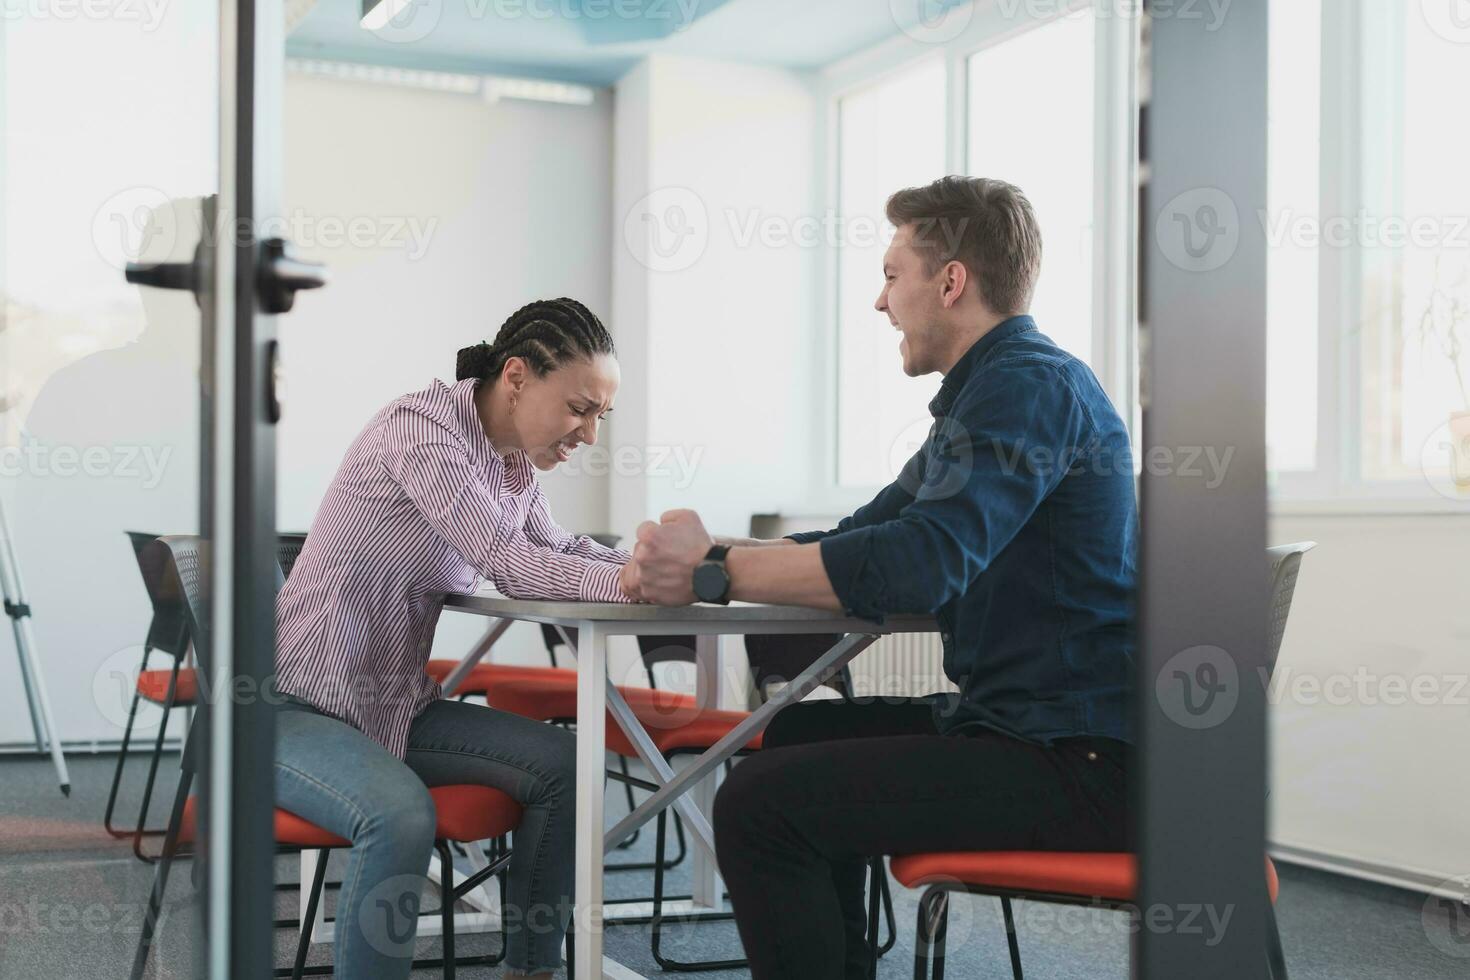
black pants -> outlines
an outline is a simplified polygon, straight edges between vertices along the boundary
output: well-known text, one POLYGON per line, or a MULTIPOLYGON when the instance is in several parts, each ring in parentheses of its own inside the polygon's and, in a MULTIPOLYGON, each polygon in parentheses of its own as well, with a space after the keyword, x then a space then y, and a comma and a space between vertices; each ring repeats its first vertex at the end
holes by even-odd
POLYGON ((820 701, 792 705, 771 720, 762 751, 737 765, 716 797, 714 826, 718 855, 754 980, 865 980, 869 971, 864 894, 866 860, 874 856, 936 851, 1017 849, 1107 851, 1127 849, 1127 744, 1109 739, 1075 737, 1044 748, 990 731, 948 736, 937 734, 928 702, 890 699, 863 703, 820 701))

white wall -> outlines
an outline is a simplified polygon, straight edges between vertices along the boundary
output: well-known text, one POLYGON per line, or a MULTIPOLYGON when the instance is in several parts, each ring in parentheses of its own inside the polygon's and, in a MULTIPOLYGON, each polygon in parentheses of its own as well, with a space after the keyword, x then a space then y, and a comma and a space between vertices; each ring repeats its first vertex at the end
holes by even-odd
POLYGON ((644 518, 678 506, 698 509, 713 533, 747 533, 751 513, 800 509, 809 495, 818 370, 814 357, 819 330, 821 250, 794 240, 793 223, 819 215, 817 165, 820 136, 814 80, 802 72, 661 55, 648 59, 623 78, 616 89, 613 245, 613 322, 622 355, 624 383, 611 440, 631 460, 644 453, 645 472, 613 477, 610 512, 614 529, 627 534, 644 518))
MULTIPOLYGON (((610 291, 611 103, 605 91, 590 108, 513 102, 490 105, 476 97, 290 75, 286 87, 285 229, 303 256, 329 265, 330 286, 299 297, 295 311, 279 320, 286 372, 285 415, 279 431, 279 527, 306 528, 349 442, 381 404, 436 377, 451 381, 457 348, 492 336, 509 312, 535 298, 570 294, 607 317, 610 291)), ((123 530, 192 531, 197 525, 197 314, 188 295, 125 288, 121 292, 132 342, 66 358, 51 348, 83 335, 81 319, 46 313, 29 348, 10 337, 10 352, 47 379, 24 418, 36 439, 81 451, 94 447, 140 452, 129 471, 95 479, 38 472, 15 481, 13 515, 34 608, 36 630, 63 741, 85 744, 119 739, 149 610, 123 530), (157 475, 145 468, 143 454, 161 462, 157 475)), ((606 478, 553 474, 543 478, 555 514, 570 529, 601 531, 608 527, 606 478)), ((2 642, 0 680, 0 745, 25 746, 31 730, 9 641, 2 642)), ((198 200, 180 200, 158 211, 167 231, 148 257, 184 259, 192 252, 198 200)), ((92 242, 75 221, 61 223, 79 254, 64 256, 93 281, 121 286, 121 272, 100 264, 92 242)), ((435 645, 438 656, 457 656, 480 633, 481 621, 446 614, 435 645)), ((538 631, 518 625, 497 650, 495 657, 545 663, 538 631)), ((37 166, 50 160, 45 143, 24 150, 37 166)), ((103 314, 88 308, 86 327, 100 336, 103 314)), ((146 707, 138 732, 154 730, 146 707)))
MULTIPOLYGON (((566 295, 579 299, 604 318, 609 314, 610 266, 606 246, 611 208, 611 104, 605 91, 591 107, 507 101, 491 105, 474 96, 293 75, 288 80, 286 104, 286 213, 306 215, 320 242, 300 253, 330 266, 331 284, 319 292, 299 295, 296 311, 279 321, 289 388, 279 443, 279 527, 307 528, 348 443, 377 409, 399 394, 425 386, 435 377, 452 382, 456 350, 494 335, 506 316, 530 300, 566 295), (368 219, 382 244, 331 246, 329 220, 368 219)), ((606 476, 556 473, 541 476, 556 518, 571 531, 600 531, 608 529, 606 476)), ((435 656, 458 656, 484 626, 477 618, 445 614, 436 637, 435 656)), ((518 624, 497 647, 494 659, 546 663, 538 630, 518 624)))
POLYGON ((1428 888, 1470 869, 1462 829, 1470 798, 1464 774, 1466 737, 1470 716, 1470 570, 1470 515, 1279 516, 1272 521, 1272 543, 1314 539, 1320 546, 1305 556, 1273 686, 1272 723, 1272 838, 1284 854, 1372 878, 1428 888))

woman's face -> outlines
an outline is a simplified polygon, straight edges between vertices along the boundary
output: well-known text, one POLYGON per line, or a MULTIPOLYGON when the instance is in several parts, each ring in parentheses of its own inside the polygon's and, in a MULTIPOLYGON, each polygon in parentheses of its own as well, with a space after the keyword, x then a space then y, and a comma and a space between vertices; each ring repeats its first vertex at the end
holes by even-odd
POLYGON ((578 445, 595 445, 600 423, 611 409, 620 381, 619 368, 614 356, 603 354, 590 359, 570 361, 541 378, 527 372, 519 391, 514 412, 508 417, 520 445, 537 468, 546 471, 567 460, 578 445))

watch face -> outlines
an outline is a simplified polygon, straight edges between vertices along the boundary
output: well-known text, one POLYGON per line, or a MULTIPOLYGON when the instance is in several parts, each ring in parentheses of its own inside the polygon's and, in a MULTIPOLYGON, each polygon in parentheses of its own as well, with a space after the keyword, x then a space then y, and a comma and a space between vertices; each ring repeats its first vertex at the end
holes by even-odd
POLYGON ((726 591, 728 580, 727 573, 721 564, 714 562, 707 562, 696 566, 693 577, 693 588, 697 597, 704 601, 718 601, 726 591))

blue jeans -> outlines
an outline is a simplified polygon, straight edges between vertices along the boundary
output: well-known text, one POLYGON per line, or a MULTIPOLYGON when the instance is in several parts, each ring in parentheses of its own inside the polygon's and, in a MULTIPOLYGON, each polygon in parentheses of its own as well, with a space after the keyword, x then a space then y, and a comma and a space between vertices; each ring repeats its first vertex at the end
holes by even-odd
POLYGON ((413 721, 404 762, 356 729, 296 699, 284 698, 277 712, 276 805, 352 842, 336 914, 335 976, 349 980, 394 980, 409 977, 422 886, 435 833, 435 809, 427 787, 451 784, 481 784, 504 791, 523 806, 523 820, 514 834, 504 913, 507 966, 512 974, 532 974, 561 966, 561 946, 570 916, 574 859, 575 737, 562 729, 478 705, 449 700, 435 701, 413 721))

